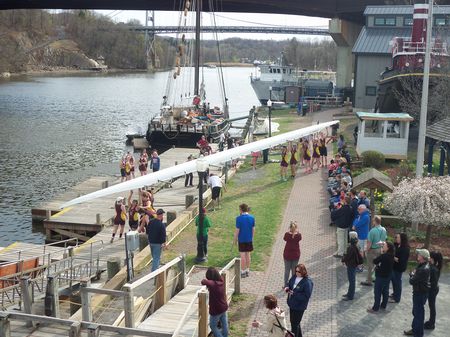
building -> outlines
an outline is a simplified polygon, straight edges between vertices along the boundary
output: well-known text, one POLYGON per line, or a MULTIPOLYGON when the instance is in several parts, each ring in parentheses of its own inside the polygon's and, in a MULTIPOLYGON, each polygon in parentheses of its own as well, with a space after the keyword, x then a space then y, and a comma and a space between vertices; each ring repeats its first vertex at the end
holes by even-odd
MULTIPOLYGON (((377 92, 377 81, 381 72, 392 65, 391 49, 390 43, 394 37, 410 37, 413 20, 413 6, 367 6, 364 12, 365 20, 365 25, 362 29, 352 50, 355 57, 355 69, 354 84, 355 90, 354 105, 356 111, 370 111, 375 107, 377 92)), ((450 42, 449 30, 450 26, 450 6, 435 6, 433 10, 433 36, 438 36, 445 41, 450 42)))

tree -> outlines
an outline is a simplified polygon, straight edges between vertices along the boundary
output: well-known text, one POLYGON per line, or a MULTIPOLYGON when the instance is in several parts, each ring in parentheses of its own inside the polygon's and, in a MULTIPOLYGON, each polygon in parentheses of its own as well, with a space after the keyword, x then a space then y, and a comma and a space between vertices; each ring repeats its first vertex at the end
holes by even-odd
POLYGON ((386 206, 389 211, 405 220, 409 222, 415 221, 427 225, 427 230, 425 243, 425 247, 428 248, 430 243, 432 226, 450 226, 450 175, 443 177, 426 177, 422 178, 406 179, 400 182, 398 186, 394 188, 393 192, 386 198, 386 206))

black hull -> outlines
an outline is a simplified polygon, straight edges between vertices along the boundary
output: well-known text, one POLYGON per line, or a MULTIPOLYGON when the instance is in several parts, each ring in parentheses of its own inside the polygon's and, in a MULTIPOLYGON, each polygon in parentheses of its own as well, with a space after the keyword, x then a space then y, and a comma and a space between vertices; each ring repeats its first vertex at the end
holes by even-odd
POLYGON ((188 132, 166 131, 153 130, 155 131, 148 132, 146 138, 149 143, 150 147, 156 149, 167 149, 173 147, 191 148, 195 148, 197 143, 201 138, 205 134, 198 132, 199 133, 188 132))

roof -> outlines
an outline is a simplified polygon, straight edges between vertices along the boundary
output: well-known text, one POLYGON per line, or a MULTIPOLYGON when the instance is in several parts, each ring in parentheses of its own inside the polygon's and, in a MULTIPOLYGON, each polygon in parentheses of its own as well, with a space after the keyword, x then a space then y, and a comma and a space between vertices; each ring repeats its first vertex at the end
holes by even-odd
POLYGON ((376 189, 385 191, 392 192, 393 186, 391 179, 387 176, 374 168, 370 168, 370 169, 353 178, 353 184, 352 188, 359 190, 363 188, 376 189))
POLYGON ((444 142, 450 142, 450 118, 447 117, 427 127, 426 132, 426 136, 433 139, 444 142))
POLYGON ((406 27, 374 28, 368 28, 364 26, 361 31, 355 44, 352 50, 353 53, 361 54, 365 53, 376 54, 391 54, 390 41, 395 37, 405 37, 411 35, 411 28, 406 27))
MULTIPOLYGON (((387 5, 383 6, 367 6, 363 14, 366 16, 371 15, 413 15, 413 6, 409 5, 400 5, 392 6, 387 5)), ((435 5, 433 8, 433 14, 450 14, 450 6, 439 6, 435 5)))
POLYGON ((399 121, 412 121, 415 119, 406 113, 384 113, 362 112, 356 112, 357 117, 362 120, 378 120, 399 121))

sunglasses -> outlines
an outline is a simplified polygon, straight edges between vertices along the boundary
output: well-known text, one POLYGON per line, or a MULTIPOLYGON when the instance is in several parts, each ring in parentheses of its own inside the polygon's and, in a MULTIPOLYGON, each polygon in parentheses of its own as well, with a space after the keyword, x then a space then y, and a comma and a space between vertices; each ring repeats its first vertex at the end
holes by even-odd
POLYGON ((297 273, 301 273, 301 271, 300 270, 296 270, 297 273))

